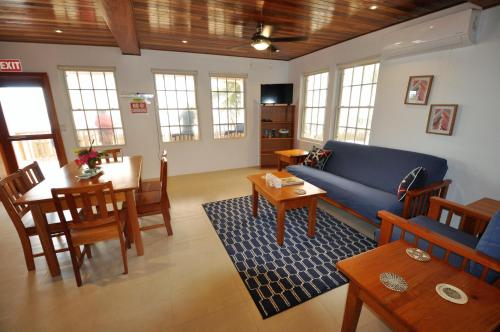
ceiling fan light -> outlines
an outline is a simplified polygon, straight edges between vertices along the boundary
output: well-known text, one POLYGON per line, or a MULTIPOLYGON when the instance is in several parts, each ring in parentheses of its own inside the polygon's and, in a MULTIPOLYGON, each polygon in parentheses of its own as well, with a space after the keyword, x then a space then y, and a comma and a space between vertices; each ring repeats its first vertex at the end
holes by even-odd
POLYGON ((258 39, 253 40, 251 44, 255 49, 261 51, 266 49, 269 48, 270 44, 270 41, 266 39, 262 38, 258 38, 258 39))

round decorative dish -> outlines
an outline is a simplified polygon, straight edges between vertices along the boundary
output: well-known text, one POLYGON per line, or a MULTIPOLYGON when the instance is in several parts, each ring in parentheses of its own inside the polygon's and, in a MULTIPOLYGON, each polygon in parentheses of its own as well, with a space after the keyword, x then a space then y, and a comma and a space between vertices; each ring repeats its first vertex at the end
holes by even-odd
POLYGON ((404 278, 394 273, 388 272, 384 272, 386 273, 381 273, 379 278, 380 278, 381 283, 386 287, 391 290, 399 292, 403 292, 407 290, 408 286, 407 282, 404 278))
POLYGON ((439 283, 441 284, 436 285, 436 292, 444 299, 453 303, 460 304, 464 304, 468 302, 468 296, 460 289, 452 285, 444 283, 439 283))
POLYGON ((418 248, 407 248, 406 251, 407 255, 413 259, 414 259, 421 262, 427 262, 431 260, 431 256, 426 252, 418 248))

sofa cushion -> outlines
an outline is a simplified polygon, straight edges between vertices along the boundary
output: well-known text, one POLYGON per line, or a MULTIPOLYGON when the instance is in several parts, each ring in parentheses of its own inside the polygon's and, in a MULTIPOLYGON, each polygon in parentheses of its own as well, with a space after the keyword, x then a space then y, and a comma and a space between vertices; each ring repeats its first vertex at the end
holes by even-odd
POLYGON ((324 170, 335 175, 358 182, 370 187, 385 191, 392 194, 396 193, 400 182, 408 172, 418 166, 423 166, 426 170, 422 185, 426 185, 443 180, 447 170, 447 161, 444 159, 425 154, 388 148, 335 141, 329 141, 325 144, 324 149, 331 150, 333 154, 326 164, 324 170))
MULTIPOLYGON (((500 260, 500 211, 496 211, 498 212, 493 216, 480 239, 477 244, 475 248, 478 251, 498 261, 500 260)), ((470 268, 470 272, 476 276, 480 276, 483 268, 480 264, 471 261, 470 268)), ((486 281, 493 284, 500 276, 498 272, 489 270, 486 281)))
POLYGON ((403 206, 394 193, 388 193, 339 176, 302 165, 287 166, 287 170, 294 175, 322 189, 327 191, 327 196, 337 202, 348 207, 374 222, 378 224, 381 223, 376 214, 380 210, 387 210, 397 214, 401 214, 403 206))
MULTIPOLYGON (((433 232, 444 236, 471 248, 475 248, 478 241, 476 237, 439 222, 433 220, 425 216, 418 216, 407 221, 410 223, 416 224, 433 232)), ((463 257, 453 253, 452 252, 449 256, 448 262, 455 267, 460 267, 463 259, 463 257)), ((434 246, 433 249, 432 255, 442 259, 445 254, 445 250, 438 246, 434 246)), ((395 241, 400 239, 401 233, 401 229, 395 225, 390 242, 395 241)), ((427 250, 429 244, 427 240, 420 239, 417 246, 423 250, 427 250)), ((414 234, 406 232, 405 237, 405 242, 414 243, 414 234)), ((380 235, 380 229, 375 230, 375 240, 378 242, 380 235)))

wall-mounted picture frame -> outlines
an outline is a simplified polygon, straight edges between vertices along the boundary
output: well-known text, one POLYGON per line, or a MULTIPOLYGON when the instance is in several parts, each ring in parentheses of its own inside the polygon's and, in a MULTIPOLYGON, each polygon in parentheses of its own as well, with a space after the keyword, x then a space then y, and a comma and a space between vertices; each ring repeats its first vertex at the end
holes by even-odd
POLYGON ((406 93, 405 98, 405 104, 414 105, 427 105, 434 76, 432 75, 423 75, 421 76, 410 76, 406 93))
POLYGON ((458 105, 454 104, 434 104, 430 106, 428 121, 427 124, 426 132, 432 134, 446 135, 451 136, 453 133, 454 126, 458 107, 458 105))

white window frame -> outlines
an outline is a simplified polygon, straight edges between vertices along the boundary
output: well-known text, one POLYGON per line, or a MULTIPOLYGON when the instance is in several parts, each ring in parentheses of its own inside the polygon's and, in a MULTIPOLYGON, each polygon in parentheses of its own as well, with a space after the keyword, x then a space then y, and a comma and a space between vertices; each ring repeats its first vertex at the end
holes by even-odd
POLYGON ((100 148, 113 147, 124 147, 127 141, 125 127, 123 119, 123 112, 121 108, 117 76, 115 67, 105 66, 84 66, 62 65, 56 66, 60 72, 62 79, 64 85, 66 98, 68 103, 71 114, 71 124, 76 145, 80 148, 90 147, 88 146, 80 146, 73 112, 74 112, 69 92, 69 89, 66 77, 66 71, 75 71, 104 72, 112 72, 114 80, 118 103, 118 110, 120 114, 120 119, 122 126, 121 128, 123 132, 123 144, 103 145, 96 146, 100 148))
POLYGON ((325 140, 327 112, 328 110, 328 103, 330 96, 330 88, 331 74, 329 68, 325 68, 311 72, 303 73, 302 78, 302 86, 301 95, 302 99, 300 105, 300 134, 299 139, 303 141, 316 143, 318 142, 322 142, 325 140), (328 73, 328 77, 326 91, 326 97, 324 109, 325 109, 323 122, 324 120, 322 135, 322 140, 306 137, 304 136, 305 120, 305 116, 307 105, 307 77, 325 73, 328 73))
MULTIPOLYGON (((380 67, 381 61, 377 58, 372 58, 365 60, 341 65, 337 68, 339 72, 338 79, 338 92, 335 104, 335 122, 333 128, 333 132, 332 136, 334 140, 337 140, 337 133, 338 131, 341 108, 346 108, 341 106, 342 98, 343 87, 344 71, 347 69, 361 66, 365 66, 373 64, 378 64, 379 66, 377 74, 377 79, 376 83, 367 83, 370 84, 377 84, 373 96, 373 90, 372 93, 371 98, 376 98, 377 91, 378 87, 378 82, 380 75, 380 67)), ((371 118, 369 114, 367 121, 367 127, 363 129, 369 131, 368 137, 368 141, 366 141, 366 133, 365 136, 365 143, 355 142, 357 141, 351 142, 356 144, 369 145, 369 141, 371 137, 372 130, 371 126, 373 119, 373 114, 375 110, 375 104, 372 106, 362 107, 358 105, 357 108, 371 108, 371 118)), ((345 140, 338 140, 344 142, 350 142, 345 140)), ((364 72, 361 79, 363 81, 364 72)), ((358 130, 357 123, 355 129, 358 130)), ((361 90, 360 92, 360 100, 361 98, 361 90)), ((348 126, 345 128, 353 128, 348 126)), ((352 85, 349 86, 352 88, 352 85)))
POLYGON ((180 70, 156 69, 152 69, 154 88, 156 108, 157 126, 159 131, 159 135, 161 140, 163 144, 170 143, 194 142, 201 141, 201 129, 199 113, 199 107, 200 107, 198 95, 198 71, 180 70), (198 131, 198 138, 177 140, 165 141, 163 140, 163 136, 162 127, 160 119, 160 106, 158 100, 158 92, 156 84, 155 74, 170 75, 176 75, 193 76, 194 82, 196 110, 196 114, 198 131))
POLYGON ((240 73, 226 73, 211 72, 209 75, 210 106, 210 110, 212 121, 211 128, 212 126, 212 139, 218 141, 222 140, 226 140, 245 139, 249 130, 248 125, 247 99, 247 81, 248 75, 240 73), (213 102, 212 94, 214 91, 212 90, 211 81, 215 77, 234 78, 243 79, 243 99, 244 125, 244 130, 243 135, 235 137, 215 137, 215 126, 213 114, 214 107, 213 102))

